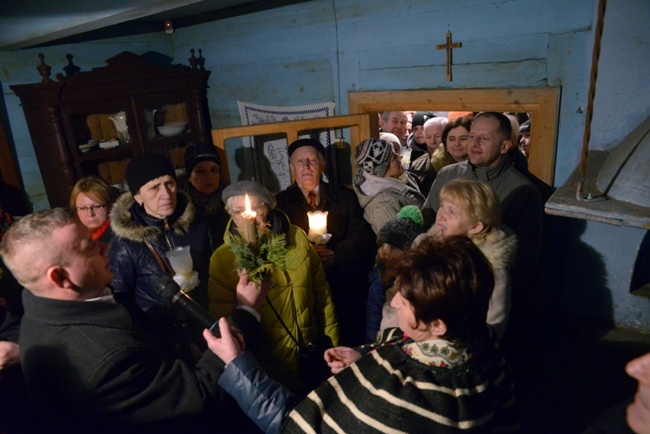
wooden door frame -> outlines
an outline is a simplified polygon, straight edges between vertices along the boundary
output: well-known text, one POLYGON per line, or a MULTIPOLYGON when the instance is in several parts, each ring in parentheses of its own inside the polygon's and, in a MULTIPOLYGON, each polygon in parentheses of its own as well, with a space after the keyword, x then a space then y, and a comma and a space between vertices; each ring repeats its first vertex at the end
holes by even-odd
POLYGON ((531 113, 531 140, 533 144, 530 149, 529 171, 553 187, 559 110, 560 87, 540 88, 476 89, 410 90, 370 91, 348 92, 348 110, 350 114, 369 113, 373 137, 378 135, 377 113, 383 111, 405 111, 409 110, 426 111, 471 111, 526 112, 531 113))

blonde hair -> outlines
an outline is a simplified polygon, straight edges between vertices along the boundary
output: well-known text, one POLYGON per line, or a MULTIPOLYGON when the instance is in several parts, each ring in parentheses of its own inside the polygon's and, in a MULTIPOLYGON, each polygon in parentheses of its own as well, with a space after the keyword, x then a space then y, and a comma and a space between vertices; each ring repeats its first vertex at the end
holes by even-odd
POLYGON ((108 212, 116 198, 115 190, 99 177, 91 176, 79 180, 74 186, 71 193, 69 205, 71 211, 76 211, 76 198, 82 193, 90 197, 91 196, 104 202, 107 206, 108 212))
POLYGON ((476 238, 483 238, 501 223, 500 201, 490 186, 482 182, 463 179, 455 179, 445 184, 442 188, 440 194, 440 200, 452 202, 463 209, 468 215, 474 224, 481 222, 484 227, 482 231, 475 235, 476 238))

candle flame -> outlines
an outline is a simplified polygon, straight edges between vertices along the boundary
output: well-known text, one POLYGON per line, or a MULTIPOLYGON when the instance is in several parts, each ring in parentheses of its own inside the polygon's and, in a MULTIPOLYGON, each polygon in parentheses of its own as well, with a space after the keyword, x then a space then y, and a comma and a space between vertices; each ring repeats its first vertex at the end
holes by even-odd
POLYGON ((252 211, 251 208, 251 203, 248 194, 245 194, 245 210, 244 215, 247 216, 252 217, 256 217, 256 212, 252 211))

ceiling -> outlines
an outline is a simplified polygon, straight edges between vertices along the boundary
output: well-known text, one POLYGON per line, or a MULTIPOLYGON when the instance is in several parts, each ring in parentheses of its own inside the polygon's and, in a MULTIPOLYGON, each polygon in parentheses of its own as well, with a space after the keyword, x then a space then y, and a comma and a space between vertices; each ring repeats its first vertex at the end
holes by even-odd
POLYGON ((164 21, 172 20, 175 29, 198 24, 251 13, 297 3, 307 0, 119 0, 92 1, 72 0, 0 0, 0 50, 16 50, 35 47, 71 43, 164 31, 164 21))

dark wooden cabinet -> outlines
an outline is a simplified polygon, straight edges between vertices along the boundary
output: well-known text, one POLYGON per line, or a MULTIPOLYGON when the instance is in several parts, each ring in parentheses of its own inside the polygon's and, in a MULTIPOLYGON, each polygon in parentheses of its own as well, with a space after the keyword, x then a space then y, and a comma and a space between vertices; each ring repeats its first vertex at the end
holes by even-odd
POLYGON ((76 74, 70 77, 58 76, 54 82, 46 75, 41 83, 10 86, 20 98, 49 201, 52 207, 67 206, 71 189, 78 179, 91 175, 98 175, 114 186, 122 183, 126 164, 133 156, 146 152, 160 153, 169 157, 182 173, 184 148, 191 143, 211 144, 211 128, 207 98, 207 84, 210 72, 199 68, 192 52, 192 66, 161 66, 148 63, 145 57, 126 51, 106 61, 107 66, 76 74))

